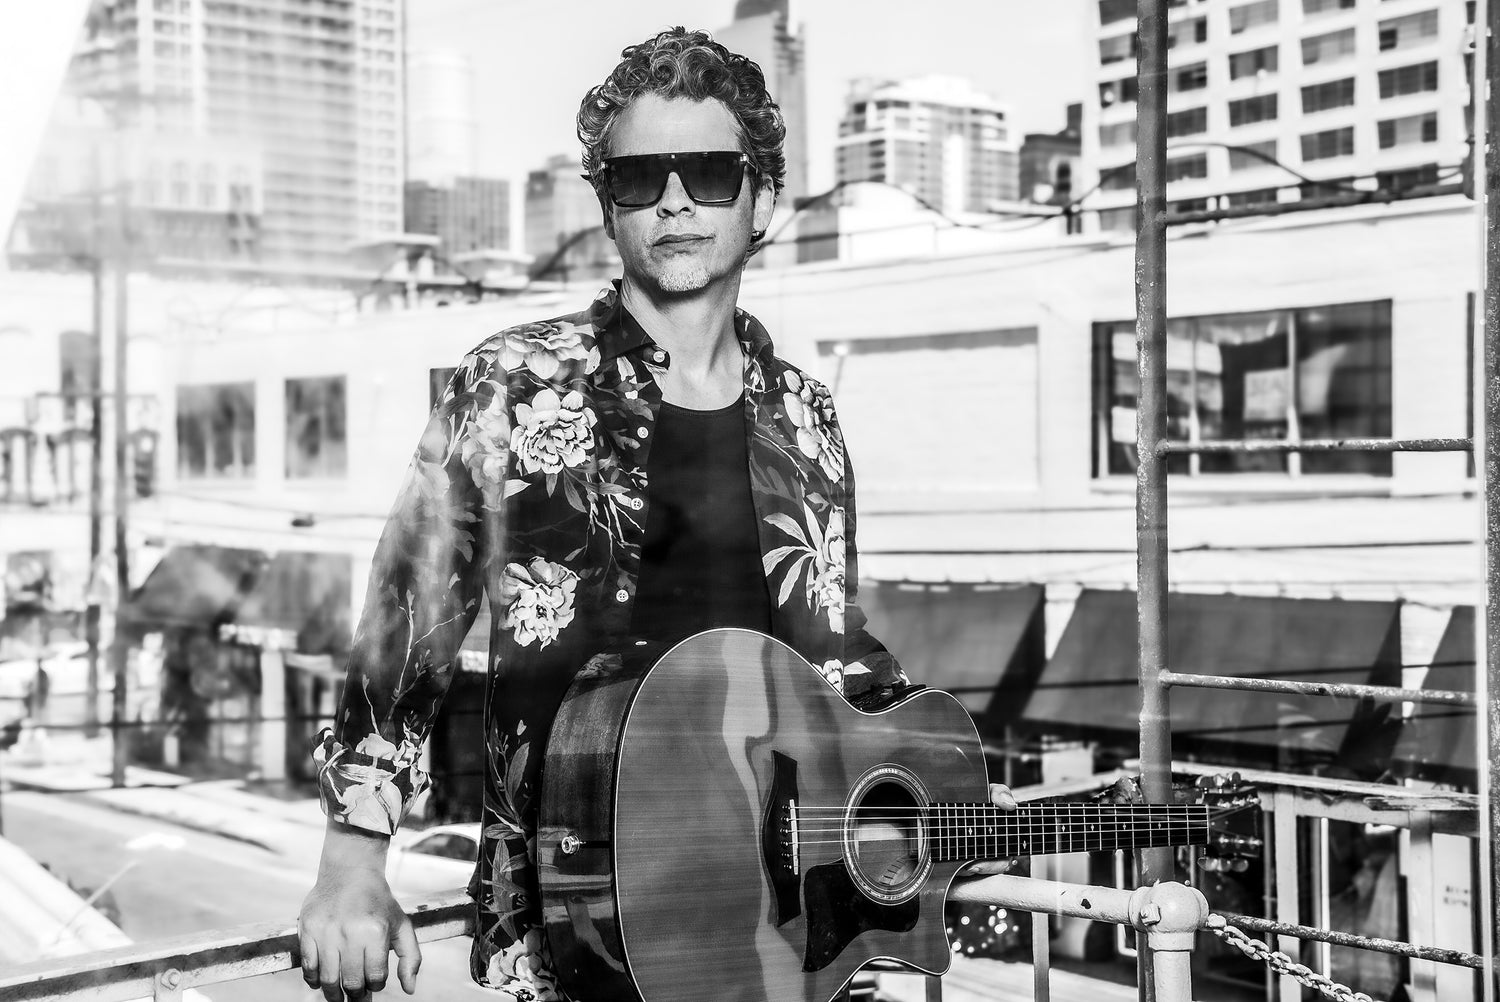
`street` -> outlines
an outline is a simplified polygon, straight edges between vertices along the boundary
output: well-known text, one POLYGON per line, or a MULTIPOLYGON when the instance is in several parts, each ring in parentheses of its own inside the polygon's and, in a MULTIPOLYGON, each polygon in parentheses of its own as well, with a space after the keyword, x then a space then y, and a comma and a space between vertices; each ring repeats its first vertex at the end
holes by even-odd
MULTIPOLYGON (((119 813, 76 796, 8 790, 3 799, 4 836, 86 895, 114 879, 99 905, 136 942, 269 921, 288 922, 294 918, 315 873, 321 831, 310 829, 307 851, 299 856, 283 856, 243 843, 182 828, 158 820, 119 813)), ((472 984, 468 975, 468 939, 459 939, 423 945, 424 962, 415 999, 429 1001, 493 997, 472 984)), ((215 1002, 310 1002, 323 996, 306 988, 298 971, 210 987, 203 992, 215 1002)), ((406 998, 395 981, 394 972, 385 997, 406 998)))

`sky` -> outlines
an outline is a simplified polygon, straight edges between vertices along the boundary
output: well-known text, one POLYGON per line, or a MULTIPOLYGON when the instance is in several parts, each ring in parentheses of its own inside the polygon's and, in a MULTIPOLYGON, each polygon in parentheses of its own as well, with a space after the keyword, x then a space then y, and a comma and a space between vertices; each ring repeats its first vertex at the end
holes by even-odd
MULTIPOLYGON (((1094 45, 1089 0, 792 0, 792 18, 803 25, 807 49, 810 189, 817 192, 833 184, 833 146, 848 80, 859 77, 899 78, 936 73, 965 77, 980 90, 1008 103, 1019 132, 1056 132, 1065 125, 1065 105, 1082 100, 1089 84, 1094 45)), ((474 68, 478 172, 519 181, 554 153, 577 153, 572 124, 582 95, 610 72, 622 48, 673 24, 712 31, 731 22, 735 0, 410 0, 407 6, 408 47, 413 50, 450 49, 466 54, 474 68)))

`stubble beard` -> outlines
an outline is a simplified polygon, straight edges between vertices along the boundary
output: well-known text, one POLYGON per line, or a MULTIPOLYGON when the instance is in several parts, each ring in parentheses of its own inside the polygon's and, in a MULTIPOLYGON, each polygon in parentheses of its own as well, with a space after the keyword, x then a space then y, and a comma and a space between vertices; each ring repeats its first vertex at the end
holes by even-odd
POLYGON ((685 293, 698 291, 706 287, 711 280, 707 267, 700 261, 673 261, 662 265, 656 276, 658 287, 665 293, 685 293))

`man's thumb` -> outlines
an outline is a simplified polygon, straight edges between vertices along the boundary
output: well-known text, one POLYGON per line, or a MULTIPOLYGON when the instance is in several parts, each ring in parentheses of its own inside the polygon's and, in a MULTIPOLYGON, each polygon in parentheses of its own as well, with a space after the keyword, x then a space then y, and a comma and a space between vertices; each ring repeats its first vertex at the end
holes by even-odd
POLYGON ((394 933, 392 945, 398 959, 397 970, 398 979, 404 991, 409 995, 415 994, 416 978, 422 962, 421 952, 414 928, 409 918, 403 915, 394 933))

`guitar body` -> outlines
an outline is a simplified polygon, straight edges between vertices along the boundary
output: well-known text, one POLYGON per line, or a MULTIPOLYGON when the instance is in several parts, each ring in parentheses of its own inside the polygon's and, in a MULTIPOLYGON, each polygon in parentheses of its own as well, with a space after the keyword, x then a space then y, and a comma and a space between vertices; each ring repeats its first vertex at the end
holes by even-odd
POLYGON ((630 663, 580 672, 556 718, 547 746, 537 848, 545 926, 558 974, 570 996, 588 1001, 642 998, 647 1002, 828 1002, 870 959, 889 958, 931 974, 946 971, 950 955, 942 911, 949 883, 963 862, 935 860, 925 831, 908 808, 939 801, 981 802, 986 798, 986 771, 976 727, 958 702, 946 693, 925 689, 876 714, 855 710, 788 646, 747 630, 714 630, 683 641, 652 665, 630 663))

